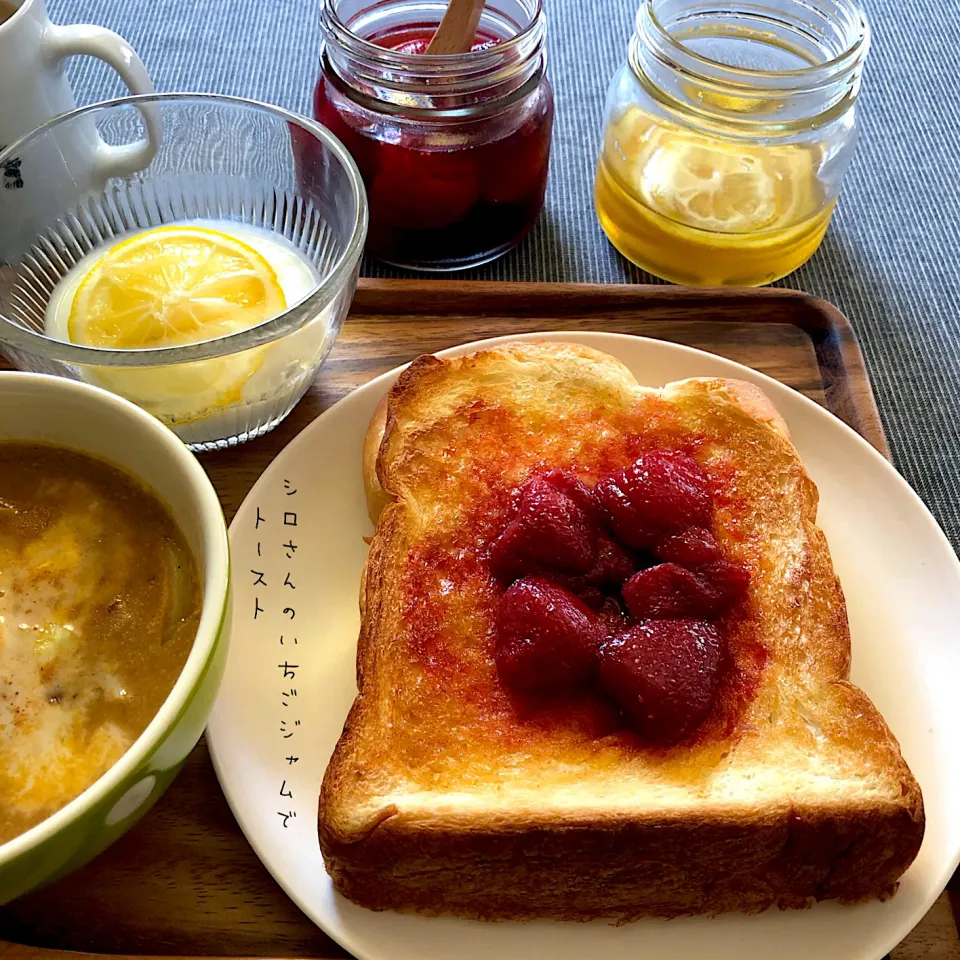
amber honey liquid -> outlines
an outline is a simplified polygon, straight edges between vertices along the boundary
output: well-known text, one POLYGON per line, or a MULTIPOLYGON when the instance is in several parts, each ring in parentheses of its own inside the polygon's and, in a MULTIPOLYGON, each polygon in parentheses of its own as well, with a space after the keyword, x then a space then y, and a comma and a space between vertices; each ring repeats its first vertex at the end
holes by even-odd
POLYGON ((756 285, 768 283, 793 271, 817 251, 826 230, 836 202, 826 202, 816 174, 822 158, 822 147, 814 144, 767 145, 716 139, 653 117, 638 106, 630 106, 608 124, 594 187, 596 211, 602 227, 615 247, 628 259, 654 275, 678 283, 697 285, 756 285))

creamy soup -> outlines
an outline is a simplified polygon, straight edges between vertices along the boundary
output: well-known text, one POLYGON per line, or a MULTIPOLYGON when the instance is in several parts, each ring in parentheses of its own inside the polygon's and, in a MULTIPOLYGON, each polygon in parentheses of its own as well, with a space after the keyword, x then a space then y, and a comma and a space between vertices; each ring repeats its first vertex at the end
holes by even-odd
POLYGON ((199 621, 202 594, 196 564, 183 536, 165 507, 132 477, 108 464, 76 452, 47 445, 0 442, 0 844, 11 839, 63 807, 101 776, 126 751, 151 720, 171 690, 187 658, 199 621))

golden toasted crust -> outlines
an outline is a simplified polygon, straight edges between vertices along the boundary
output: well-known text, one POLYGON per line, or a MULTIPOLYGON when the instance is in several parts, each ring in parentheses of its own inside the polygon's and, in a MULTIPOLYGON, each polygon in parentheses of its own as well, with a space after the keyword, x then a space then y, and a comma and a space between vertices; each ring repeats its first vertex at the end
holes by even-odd
POLYGON ((380 446, 386 425, 387 409, 389 395, 387 393, 379 403, 372 417, 365 437, 362 456, 362 468, 365 496, 370 519, 375 524, 385 506, 389 503, 390 499, 383 490, 377 476, 377 462, 380 446))
MULTIPOLYGON (((370 421, 364 442, 362 468, 365 495, 370 519, 375 525, 384 507, 392 501, 382 488, 377 472, 378 457, 387 422, 388 401, 390 396, 389 391, 378 404, 370 421)), ((714 382, 721 383, 728 397, 735 402, 747 413, 759 421, 768 423, 785 438, 789 440, 789 430, 784 420, 766 395, 752 383, 733 379, 722 379, 714 382)))
POLYGON ((854 901, 889 895, 920 847, 924 823, 921 795, 890 731, 864 694, 849 683, 850 641, 843 598, 816 515, 817 495, 770 400, 750 384, 720 379, 688 380, 658 390, 642 389, 619 361, 579 345, 522 342, 451 360, 422 357, 403 372, 371 426, 365 450, 380 448, 376 461, 364 452, 365 487, 377 522, 362 589, 357 695, 321 790, 319 830, 325 863, 339 891, 365 906, 494 917, 625 918, 801 906, 815 898, 854 901), (491 656, 497 595, 481 546, 502 527, 507 492, 537 469, 565 466, 591 481, 652 445, 688 448, 714 483, 717 535, 727 553, 752 572, 749 602, 726 626, 733 662, 713 716, 690 742, 655 751, 622 730, 604 705, 588 698, 559 706, 519 702, 500 686, 491 656))

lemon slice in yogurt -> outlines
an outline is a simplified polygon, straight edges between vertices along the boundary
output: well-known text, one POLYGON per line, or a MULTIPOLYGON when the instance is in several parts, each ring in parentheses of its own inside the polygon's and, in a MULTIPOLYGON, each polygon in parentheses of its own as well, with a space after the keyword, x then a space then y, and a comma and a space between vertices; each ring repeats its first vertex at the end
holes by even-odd
MULTIPOLYGON (((99 248, 75 266, 51 297, 45 322, 46 334, 77 344, 112 349, 127 349, 181 346, 222 337, 254 326, 278 314, 311 290, 318 278, 312 265, 291 244, 245 225, 203 221, 155 228, 127 237, 105 250, 99 248)), ((91 367, 83 373, 89 380, 129 398, 167 422, 192 423, 246 399, 245 389, 263 364, 269 345, 221 357, 153 367, 91 367)))

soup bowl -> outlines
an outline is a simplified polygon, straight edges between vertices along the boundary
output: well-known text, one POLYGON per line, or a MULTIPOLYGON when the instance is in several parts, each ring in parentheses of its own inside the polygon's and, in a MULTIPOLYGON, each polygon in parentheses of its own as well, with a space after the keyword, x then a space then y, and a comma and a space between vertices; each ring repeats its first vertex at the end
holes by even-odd
POLYGON ((203 602, 195 638, 175 684, 148 725, 120 759, 85 790, 51 816, 0 846, 0 905, 84 865, 134 825, 149 810, 173 780, 202 733, 215 698, 225 665, 229 626, 229 556, 227 532, 218 497, 203 468, 177 437, 156 419, 128 401, 99 388, 71 380, 31 373, 0 372, 0 440, 54 444, 104 460, 133 476, 166 506, 196 559, 203 602))

